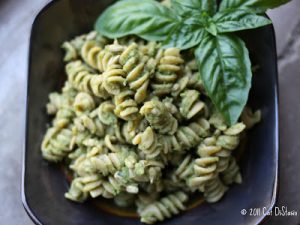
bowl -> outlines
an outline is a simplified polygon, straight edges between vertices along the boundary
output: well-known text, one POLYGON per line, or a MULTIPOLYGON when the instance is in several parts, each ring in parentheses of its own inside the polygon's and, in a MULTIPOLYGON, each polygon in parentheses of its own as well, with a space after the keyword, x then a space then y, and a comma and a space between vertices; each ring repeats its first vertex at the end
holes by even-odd
MULTIPOLYGON (((90 31, 98 15, 114 1, 108 0, 55 0, 46 5, 36 17, 32 26, 29 51, 28 72, 27 115, 23 163, 22 199, 24 207, 30 217, 36 224, 93 225, 130 225, 140 224, 139 220, 135 218, 113 214, 101 209, 90 202, 79 204, 68 201, 63 197, 68 188, 68 183, 59 166, 51 164, 42 159, 40 150, 41 142, 49 121, 45 108, 48 98, 48 94, 53 91, 59 90, 66 78, 62 59, 64 54, 60 48, 62 42, 82 33, 90 31)), ((276 52, 275 39, 273 27, 270 25, 266 27, 241 33, 249 49, 253 64, 258 64, 259 68, 253 76, 253 83, 248 104, 254 108, 262 110, 262 122, 249 132, 246 145, 239 163, 243 177, 243 184, 232 186, 220 202, 212 204, 203 203, 175 217, 159 224, 172 225, 188 224, 193 225, 214 225, 221 224, 236 225, 240 224, 251 225, 260 223, 275 204, 277 188, 278 174, 278 93, 276 52)), ((97 204, 107 205, 105 201, 97 204)))

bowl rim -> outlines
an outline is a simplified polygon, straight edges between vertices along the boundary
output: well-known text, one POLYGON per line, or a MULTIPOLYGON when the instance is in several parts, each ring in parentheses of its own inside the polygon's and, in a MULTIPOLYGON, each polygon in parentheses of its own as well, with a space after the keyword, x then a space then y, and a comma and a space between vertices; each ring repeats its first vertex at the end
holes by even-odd
POLYGON ((38 20, 41 15, 49 8, 59 0, 48 0, 48 1, 45 5, 41 7, 34 17, 34 18, 31 25, 30 32, 29 44, 27 52, 27 66, 26 89, 25 108, 26 106, 25 119, 26 117, 24 132, 24 138, 22 150, 23 152, 22 157, 22 161, 21 194, 21 199, 23 207, 29 217, 34 223, 38 225, 42 225, 41 221, 29 205, 27 200, 25 183, 26 167, 27 151, 28 141, 27 139, 28 135, 29 105, 29 96, 30 84, 29 79, 31 72, 30 62, 32 62, 31 46, 33 35, 32 37, 34 27, 38 20))
MULTIPOLYGON (((60 0, 49 0, 38 12, 34 17, 30 30, 30 34, 28 50, 27 57, 27 74, 26 81, 27 83, 26 88, 25 109, 26 107, 25 118, 26 118, 24 132, 24 139, 22 149, 22 161, 21 192, 21 199, 23 207, 29 217, 34 223, 34 224, 41 225, 43 224, 36 214, 34 213, 32 209, 29 205, 27 200, 25 182, 26 167, 27 151, 28 140, 27 139, 28 133, 29 99, 29 95, 30 85, 29 80, 31 72, 30 64, 32 61, 31 48, 33 35, 33 30, 39 18, 43 13, 60 0)), ((274 161, 276 161, 275 166, 275 176, 273 188, 271 201, 267 210, 264 215, 257 217, 257 221, 252 225, 259 225, 263 223, 270 218, 268 215, 273 209, 277 201, 279 186, 278 179, 279 181, 279 144, 280 140, 279 138, 280 134, 279 127, 279 112, 278 114, 279 106, 279 96, 278 73, 277 51, 276 42, 276 36, 274 26, 273 24, 269 24, 274 41, 271 42, 272 46, 271 47, 274 51, 275 74, 274 91, 274 106, 275 136, 274 138, 275 142, 275 154, 274 161)), ((266 17, 271 20, 269 16, 265 14, 266 17)))

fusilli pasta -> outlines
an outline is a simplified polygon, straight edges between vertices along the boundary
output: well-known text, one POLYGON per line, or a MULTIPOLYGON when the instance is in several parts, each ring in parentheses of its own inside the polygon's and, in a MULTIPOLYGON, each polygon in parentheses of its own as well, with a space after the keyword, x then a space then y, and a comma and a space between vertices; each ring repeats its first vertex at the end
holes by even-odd
POLYGON ((66 164, 73 176, 69 189, 65 197, 73 201, 82 202, 90 198, 101 197, 111 199, 120 207, 136 206, 142 222, 151 224, 171 217, 186 209, 184 205, 188 200, 188 196, 196 192, 201 192, 207 202, 216 202, 226 193, 229 185, 242 182, 242 176, 234 154, 246 130, 254 126, 261 118, 261 111, 252 112, 251 108, 245 107, 239 122, 231 126, 227 125, 206 94, 201 80, 196 61, 189 52, 173 48, 163 49, 161 43, 147 42, 132 35, 116 40, 109 40, 94 31, 63 43, 62 47, 65 51, 66 72, 67 80, 61 92, 50 93, 46 112, 54 118, 43 139, 41 149, 43 157, 47 160, 66 164))

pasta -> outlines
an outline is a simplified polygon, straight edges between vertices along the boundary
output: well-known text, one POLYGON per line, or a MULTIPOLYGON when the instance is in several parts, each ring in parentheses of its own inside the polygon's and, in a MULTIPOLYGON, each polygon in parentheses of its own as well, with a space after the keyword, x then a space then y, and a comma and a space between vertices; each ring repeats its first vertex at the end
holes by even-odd
POLYGON ((119 153, 114 153, 102 154, 98 156, 94 157, 92 157, 89 159, 90 163, 89 162, 91 169, 92 167, 93 172, 97 172, 104 175, 113 174, 117 171, 121 169, 124 164, 125 166, 125 156, 123 152, 117 152, 119 153))
POLYGON ((194 173, 193 169, 195 161, 196 160, 192 159, 191 155, 187 155, 181 162, 178 166, 178 168, 172 173, 171 178, 173 181, 174 182, 180 182, 182 179, 183 181, 187 180, 187 177, 189 177, 193 175, 194 173))
POLYGON ((91 134, 96 135, 99 137, 103 137, 105 133, 106 127, 100 120, 97 115, 97 110, 95 110, 87 114, 83 114, 79 116, 74 119, 74 130, 73 128, 74 135, 75 137, 78 133, 80 136, 80 132, 82 135, 82 131, 87 131, 91 134))
POLYGON ((117 123, 117 118, 114 113, 115 105, 110 101, 105 101, 100 104, 97 111, 98 113, 98 117, 100 121, 104 124, 108 125, 112 125, 117 123))
POLYGON ((240 172, 239 167, 236 162, 236 160, 235 158, 231 156, 229 162, 229 164, 225 171, 221 173, 223 182, 227 185, 234 183, 234 182, 239 184, 240 183, 242 182, 242 178, 240 172))
POLYGON ((95 107, 95 103, 93 99, 89 94, 82 92, 77 94, 74 100, 74 102, 73 104, 75 112, 78 114, 84 113, 86 111, 90 111, 94 109, 95 107))
POLYGON ((200 99, 199 101, 200 94, 198 91, 194 90, 187 90, 181 94, 182 98, 182 101, 180 107, 180 111, 183 117, 187 118, 185 119, 190 119, 203 110, 205 105, 200 99))
POLYGON ((154 76, 154 80, 152 86, 154 94, 159 96, 168 94, 172 92, 172 87, 177 80, 181 71, 181 69, 180 65, 184 62, 180 55, 179 49, 174 48, 170 48, 165 50, 162 57, 159 62, 158 65, 157 71, 154 76))
POLYGON ((178 126, 178 122, 172 115, 169 111, 167 107, 161 102, 157 100, 150 100, 152 101, 145 102, 143 106, 140 110, 140 113, 145 116, 145 117, 150 124, 154 129, 158 130, 159 133, 166 134, 174 134, 176 131, 178 126))
POLYGON ((47 130, 47 132, 42 143, 42 149, 43 157, 51 161, 60 161, 72 150, 70 147, 71 140, 72 136, 72 131, 69 129, 60 129, 53 127, 47 130))
POLYGON ((125 208, 126 207, 128 207, 134 204, 135 196, 134 194, 130 194, 125 192, 123 192, 119 193, 116 197, 115 195, 114 202, 117 206, 125 208))
POLYGON ((94 31, 63 43, 65 67, 67 78, 61 92, 50 93, 46 111, 53 119, 43 139, 41 149, 43 157, 48 161, 64 163, 73 175, 69 189, 65 196, 69 200, 83 202, 88 199, 101 197, 111 199, 120 207, 136 207, 143 223, 152 224, 176 215, 185 209, 190 195, 199 191, 207 202, 212 203, 222 199, 230 185, 242 183, 242 177, 234 151, 238 146, 246 130, 251 128, 261 120, 261 111, 254 112, 247 106, 238 122, 229 127, 206 95, 198 70, 196 62, 188 52, 173 48, 162 49, 161 43, 149 42, 130 36, 111 41, 94 31))
MULTIPOLYGON (((86 41, 83 45, 80 52, 83 59, 88 65, 95 69, 99 69, 101 68, 98 62, 100 61, 99 59, 103 53, 102 50, 103 49, 94 42, 96 41, 86 41)), ((103 72, 103 69, 101 69, 101 72, 103 72)))
POLYGON ((123 67, 123 69, 127 74, 126 80, 129 84, 129 88, 135 91, 134 98, 136 102, 140 103, 146 98, 150 77, 152 73, 151 69, 155 68, 154 61, 149 60, 147 56, 143 57, 139 56, 138 45, 134 42, 128 46, 120 56, 120 62, 123 67))
POLYGON ((176 192, 176 193, 168 195, 169 196, 164 197, 157 201, 150 204, 146 207, 140 212, 141 217, 141 221, 148 224, 152 224, 156 222, 157 221, 161 221, 165 219, 165 218, 169 218, 173 215, 177 215, 180 211, 185 210, 185 206, 182 204, 188 200, 188 196, 183 192, 176 192))
POLYGON ((219 177, 220 176, 216 176, 216 177, 212 179, 208 182, 207 183, 204 188, 204 197, 207 202, 212 203, 219 201, 226 192, 228 189, 229 188, 225 185, 224 184, 219 177))
POLYGON ((202 157, 204 158, 199 158, 195 160, 193 171, 194 176, 190 178, 189 182, 189 186, 193 188, 194 187, 196 187, 200 189, 201 191, 204 190, 204 187, 207 182, 208 181, 212 179, 216 174, 217 163, 218 161, 218 157, 202 157))
POLYGON ((56 92, 50 94, 49 97, 49 102, 46 107, 47 109, 47 113, 50 115, 55 115, 58 111, 59 109, 66 108, 71 108, 73 104, 74 100, 74 98, 77 94, 77 91, 67 82, 66 82, 62 90, 62 93, 60 94, 56 92))
POLYGON ((138 148, 144 153, 147 158, 154 158, 160 154, 160 145, 156 136, 156 134, 151 127, 147 127, 145 131, 135 136, 132 142, 133 144, 138 145, 138 148))
POLYGON ((133 97, 134 93, 130 90, 123 90, 122 92, 115 96, 114 101, 116 106, 115 113, 116 115, 122 119, 127 120, 134 120, 138 118, 139 116, 139 110, 137 104, 137 102, 133 100, 133 97))
POLYGON ((261 112, 262 111, 258 110, 254 112, 253 112, 251 108, 247 107, 246 106, 242 113, 241 118, 242 122, 245 124, 247 129, 249 129, 251 128, 257 123, 261 120, 261 112))

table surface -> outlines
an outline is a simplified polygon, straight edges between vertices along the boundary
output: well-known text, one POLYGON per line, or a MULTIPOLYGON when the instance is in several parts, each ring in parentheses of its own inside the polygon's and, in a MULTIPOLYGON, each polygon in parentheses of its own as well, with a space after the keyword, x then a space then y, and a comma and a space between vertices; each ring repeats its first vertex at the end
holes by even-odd
MULTIPOLYGON (((0 72, 1 76, 0 85, 0 151, 0 194, 0 214, 1 224, 11 225, 12 224, 32 224, 22 207, 20 192, 21 184, 21 166, 24 132, 27 64, 28 45, 31 25, 36 14, 49 0, 26 0, 0 0, 0 41, 1 45, 0 58, 0 72), (10 138, 14 135, 14 139, 10 138)), ((300 112, 299 97, 300 77, 299 73, 300 55, 300 0, 295 0, 280 8, 268 11, 268 14, 274 22, 277 39, 279 70, 280 108, 280 182, 279 195, 277 203, 279 207, 286 206, 290 210, 296 210, 299 215, 296 217, 272 217, 265 223, 279 225, 283 224, 294 225, 300 224, 300 197, 299 191, 300 177, 299 171, 300 167, 298 160, 300 156, 300 143, 298 135, 300 128, 300 112)))

